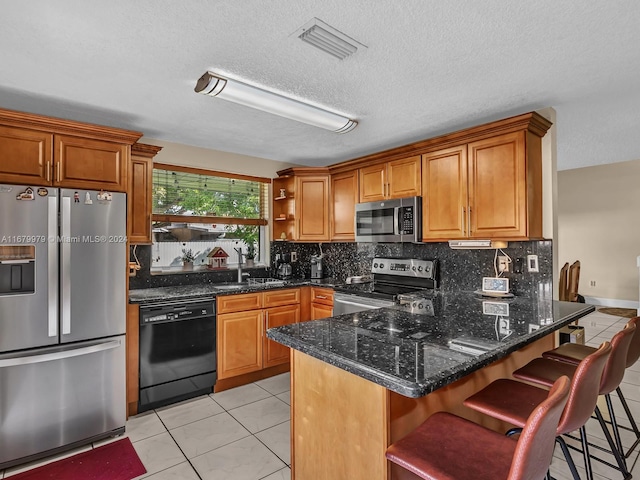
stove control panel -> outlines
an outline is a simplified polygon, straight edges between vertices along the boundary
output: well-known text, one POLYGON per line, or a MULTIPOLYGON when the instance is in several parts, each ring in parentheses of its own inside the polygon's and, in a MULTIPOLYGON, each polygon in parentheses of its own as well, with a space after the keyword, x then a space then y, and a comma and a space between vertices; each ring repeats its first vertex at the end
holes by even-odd
POLYGON ((375 274, 382 274, 415 277, 430 279, 434 278, 435 273, 434 260, 405 259, 391 258, 374 258, 372 261, 372 267, 371 272, 375 274))

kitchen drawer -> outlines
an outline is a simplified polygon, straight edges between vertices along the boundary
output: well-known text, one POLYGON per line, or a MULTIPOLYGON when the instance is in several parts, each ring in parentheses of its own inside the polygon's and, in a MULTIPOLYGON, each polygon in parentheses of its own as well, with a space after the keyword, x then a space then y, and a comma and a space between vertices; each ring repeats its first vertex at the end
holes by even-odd
POLYGON ((217 296, 216 301, 218 314, 243 311, 262 309, 262 292, 258 293, 240 294, 217 296))
POLYGON ((263 306, 266 308, 284 305, 287 305, 300 303, 300 291, 299 287, 294 289, 275 290, 273 291, 264 292, 264 301, 263 306))
POLYGON ((334 300, 334 291, 331 289, 323 288, 311 287, 311 302, 324 305, 333 306, 334 300))

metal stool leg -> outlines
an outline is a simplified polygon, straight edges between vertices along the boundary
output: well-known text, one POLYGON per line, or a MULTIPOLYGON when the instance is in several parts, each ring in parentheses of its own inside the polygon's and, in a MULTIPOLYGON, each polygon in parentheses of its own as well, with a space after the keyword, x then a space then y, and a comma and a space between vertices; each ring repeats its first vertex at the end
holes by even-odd
POLYGON ((585 467, 587 478, 589 480, 593 480, 593 473, 589 451, 589 447, 586 434, 586 429, 584 425, 579 429, 582 448, 584 459, 585 467))
POLYGON ((595 413, 598 420, 602 428, 604 434, 611 450, 617 462, 618 468, 623 475, 623 479, 632 478, 627 468, 626 463, 618 450, 606 424, 606 423, 598 406, 596 406, 595 413))
MULTIPOLYGON (((556 437, 556 441, 559 443, 564 455, 565 459, 566 460, 574 480, 580 480, 580 477, 574 462, 572 458, 568 447, 565 441, 562 437, 556 437)), ((586 454, 584 458, 588 458, 588 454, 586 454)))
POLYGON ((620 432, 618 426, 610 395, 606 393, 605 398, 606 402, 608 411, 611 421, 614 437, 617 447, 618 451, 628 472, 628 468, 624 454, 624 450, 620 436, 620 432))
POLYGON ((632 431, 636 434, 636 440, 634 443, 625 454, 625 458, 628 458, 640 442, 640 431, 631 412, 624 396, 620 387, 616 387, 616 391, 624 409, 631 426, 632 431))

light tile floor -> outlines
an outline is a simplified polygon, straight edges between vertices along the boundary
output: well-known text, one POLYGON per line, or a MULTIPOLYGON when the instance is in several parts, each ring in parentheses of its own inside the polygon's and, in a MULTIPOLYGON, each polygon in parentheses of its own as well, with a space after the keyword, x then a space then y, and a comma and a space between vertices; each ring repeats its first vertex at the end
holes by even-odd
MULTIPOLYGON (((290 375, 284 374, 223 392, 201 397, 133 417, 127 422, 126 433, 148 471, 142 478, 155 480, 290 480, 290 375)), ((628 320, 595 312, 579 321, 585 328, 586 343, 595 346, 612 337, 628 320)), ((636 419, 640 419, 640 361, 626 371, 622 389, 636 419)), ((571 476, 560 451, 556 449, 551 471, 556 480, 570 480, 571 476)), ((617 471, 593 461, 595 480, 618 480, 622 477, 617 471)), ((0 480, 62 457, 54 457, 18 467, 0 473, 0 480)), ((597 422, 591 420, 587 425, 588 435, 593 443, 604 444, 604 436, 597 422)), ((638 472, 639 448, 628 461, 629 467, 638 472)), ((614 399, 618 420, 625 426, 628 422, 618 402, 614 399)), ((573 456, 583 479, 585 474, 580 455, 575 451, 573 456)), ((633 434, 623 431, 623 443, 628 446, 633 442, 633 434)), ((95 447, 112 440, 108 440, 92 445, 95 447)), ((76 450, 65 455, 69 456, 80 451, 76 450)))

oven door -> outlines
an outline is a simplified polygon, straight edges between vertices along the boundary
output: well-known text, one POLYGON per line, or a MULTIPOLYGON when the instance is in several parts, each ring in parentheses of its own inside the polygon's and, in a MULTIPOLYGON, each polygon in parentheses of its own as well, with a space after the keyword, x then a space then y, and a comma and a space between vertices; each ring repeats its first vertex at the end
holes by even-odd
POLYGON ((367 310, 393 306, 395 302, 353 295, 338 293, 334 293, 334 302, 333 315, 349 314, 367 310))

